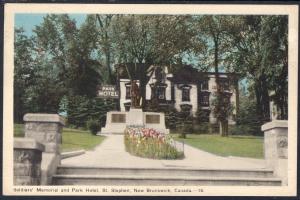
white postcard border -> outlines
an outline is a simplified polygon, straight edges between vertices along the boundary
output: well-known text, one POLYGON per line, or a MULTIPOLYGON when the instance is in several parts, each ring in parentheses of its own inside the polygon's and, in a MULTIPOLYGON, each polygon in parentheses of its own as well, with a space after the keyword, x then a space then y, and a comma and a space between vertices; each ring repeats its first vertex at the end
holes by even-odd
POLYGON ((88 195, 106 195, 138 196, 142 195, 179 196, 221 196, 295 196, 297 189, 297 109, 298 95, 297 91, 298 85, 298 6, 294 5, 228 5, 204 4, 200 5, 190 4, 120 4, 59 4, 6 4, 4 16, 5 20, 4 25, 4 78, 3 89, 4 93, 3 98, 3 162, 3 193, 6 195, 88 195), (13 45, 14 39, 14 15, 17 13, 75 13, 128 14, 220 14, 249 15, 253 14, 258 15, 289 15, 289 34, 288 38, 289 42, 289 81, 288 90, 289 94, 288 109, 289 113, 288 128, 288 186, 258 186, 180 186, 176 187, 165 186, 74 186, 13 186, 13 97, 13 71, 14 61, 13 56, 14 49, 13 45), (111 188, 120 189, 130 189, 131 191, 135 188, 145 189, 149 188, 164 189, 170 189, 171 193, 165 192, 111 192, 111 188), (59 192, 37 192, 37 188, 49 189, 57 188, 59 192), (64 192, 60 189, 69 189, 82 189, 82 192, 64 192), (175 192, 175 188, 180 189, 190 189, 194 192, 175 192), (98 188, 100 192, 85 192, 89 188, 98 188), (16 192, 15 189, 28 189, 30 192, 16 192), (103 192, 102 188, 106 188, 109 192, 103 192))

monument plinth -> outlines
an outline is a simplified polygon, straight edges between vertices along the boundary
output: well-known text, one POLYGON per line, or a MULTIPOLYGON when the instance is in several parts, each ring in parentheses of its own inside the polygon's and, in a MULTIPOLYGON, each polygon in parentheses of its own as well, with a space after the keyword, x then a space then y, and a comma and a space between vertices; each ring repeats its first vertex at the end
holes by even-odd
POLYGON ((111 111, 107 113, 106 121, 106 125, 101 130, 101 134, 124 134, 124 131, 127 126, 135 126, 155 129, 160 132, 167 134, 169 134, 169 129, 166 128, 165 123, 165 118, 164 113, 152 112, 143 112, 142 109, 138 108, 130 108, 130 111, 127 112, 123 111, 111 111))
POLYGON ((144 126, 144 120, 143 113, 142 109, 134 108, 130 108, 129 112, 127 114, 127 120, 126 125, 129 126, 144 126))

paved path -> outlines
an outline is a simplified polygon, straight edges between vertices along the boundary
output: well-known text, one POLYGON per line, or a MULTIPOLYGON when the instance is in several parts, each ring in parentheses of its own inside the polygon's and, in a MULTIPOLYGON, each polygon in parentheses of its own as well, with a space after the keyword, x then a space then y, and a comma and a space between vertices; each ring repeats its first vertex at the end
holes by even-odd
POLYGON ((185 158, 181 160, 157 160, 142 158, 130 155, 130 154, 124 151, 125 147, 123 141, 123 135, 106 135, 106 139, 92 151, 88 151, 82 155, 62 160, 63 165, 85 166, 94 167, 116 167, 149 168, 171 168, 175 167, 182 168, 199 168, 224 169, 265 169, 265 164, 264 160, 260 159, 256 159, 235 157, 225 157, 217 156, 213 154, 206 152, 200 150, 187 145, 186 144, 184 148, 185 158))

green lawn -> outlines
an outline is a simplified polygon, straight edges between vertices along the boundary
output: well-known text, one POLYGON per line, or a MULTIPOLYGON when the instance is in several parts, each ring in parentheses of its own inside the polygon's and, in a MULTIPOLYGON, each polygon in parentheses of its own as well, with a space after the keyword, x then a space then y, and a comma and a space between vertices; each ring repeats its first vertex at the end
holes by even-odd
POLYGON ((175 139, 180 141, 184 140, 185 143, 202 150, 215 154, 222 156, 231 156, 246 157, 259 158, 263 158, 263 137, 253 136, 234 136, 222 137, 218 135, 203 134, 199 135, 193 134, 188 134, 186 139, 178 138, 179 134, 172 134, 175 139))
POLYGON ((103 141, 106 138, 103 136, 96 136, 87 131, 75 129, 65 128, 63 130, 63 134, 62 147, 63 151, 67 151, 74 150, 83 149, 88 150, 92 149, 103 141))
POLYGON ((24 125, 22 124, 14 124, 14 137, 24 137, 24 125))
MULTIPOLYGON (((62 138, 62 151, 69 151, 83 149, 88 150, 92 149, 97 145, 101 143, 105 138, 104 136, 97 136, 93 135, 89 132, 84 130, 65 128, 63 129, 62 138)), ((15 124, 14 127, 14 137, 24 137, 24 125, 22 124, 15 124)))

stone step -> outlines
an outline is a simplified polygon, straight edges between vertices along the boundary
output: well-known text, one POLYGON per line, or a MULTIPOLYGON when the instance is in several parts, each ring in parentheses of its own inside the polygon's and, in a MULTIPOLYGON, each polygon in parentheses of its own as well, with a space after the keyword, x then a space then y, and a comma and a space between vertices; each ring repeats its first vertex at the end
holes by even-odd
POLYGON ((126 185, 137 186, 148 185, 181 186, 188 186, 186 185, 195 186, 215 186, 219 185, 242 186, 281 186, 281 180, 277 178, 267 178, 229 177, 210 177, 192 176, 188 177, 178 176, 171 176, 139 175, 130 176, 126 175, 84 175, 72 174, 64 175, 53 175, 53 185, 108 185, 106 186, 112 185, 119 186, 126 185))
POLYGON ((202 169, 166 168, 116 168, 94 167, 89 167, 67 166, 62 166, 64 165, 58 167, 57 174, 68 175, 76 174, 81 175, 139 175, 170 176, 190 176, 213 177, 246 177, 265 178, 269 178, 273 177, 273 171, 268 169, 248 169, 250 170, 244 169, 202 169))

